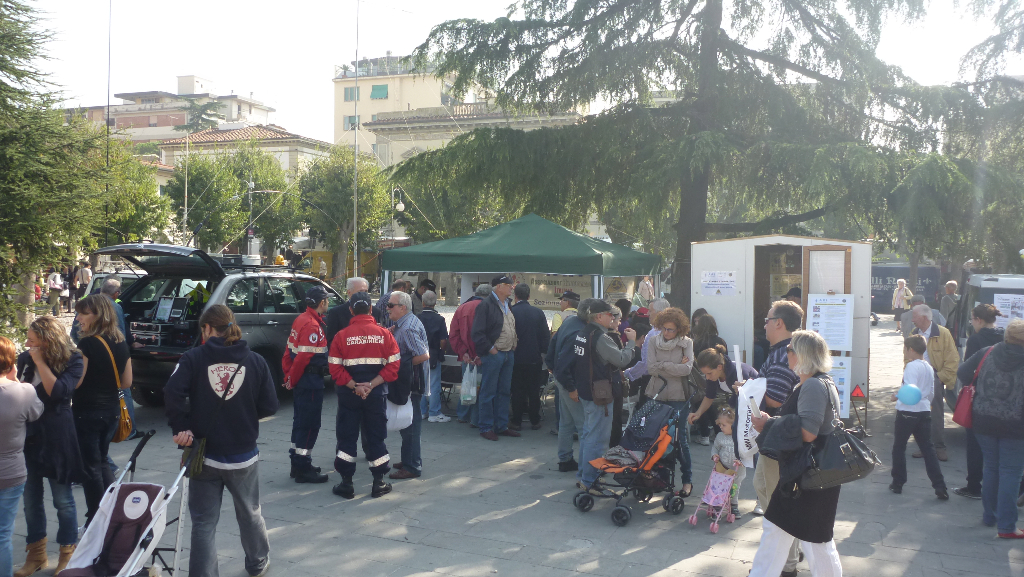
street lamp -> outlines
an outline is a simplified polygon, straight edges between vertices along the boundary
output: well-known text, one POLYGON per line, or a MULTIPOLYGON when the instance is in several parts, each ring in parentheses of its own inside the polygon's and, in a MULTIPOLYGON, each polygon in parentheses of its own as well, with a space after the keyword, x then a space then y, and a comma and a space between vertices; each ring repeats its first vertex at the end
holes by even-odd
POLYGON ((396 187, 391 190, 391 205, 393 208, 389 225, 391 235, 391 247, 394 248, 395 240, 395 216, 394 212, 404 212, 405 206, 400 196, 397 205, 395 202, 395 197, 396 193, 400 194, 401 190, 396 187))

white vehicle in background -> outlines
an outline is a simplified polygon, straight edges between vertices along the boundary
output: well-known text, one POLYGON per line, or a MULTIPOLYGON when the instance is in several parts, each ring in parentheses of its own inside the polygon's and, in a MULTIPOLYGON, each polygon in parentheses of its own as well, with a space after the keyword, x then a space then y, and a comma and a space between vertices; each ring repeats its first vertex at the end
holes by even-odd
POLYGON ((114 272, 100 272, 94 273, 88 285, 84 295, 90 295, 99 292, 103 282, 108 276, 117 276, 121 281, 121 292, 125 291, 128 287, 145 274, 145 271, 133 271, 125 269, 114 272))

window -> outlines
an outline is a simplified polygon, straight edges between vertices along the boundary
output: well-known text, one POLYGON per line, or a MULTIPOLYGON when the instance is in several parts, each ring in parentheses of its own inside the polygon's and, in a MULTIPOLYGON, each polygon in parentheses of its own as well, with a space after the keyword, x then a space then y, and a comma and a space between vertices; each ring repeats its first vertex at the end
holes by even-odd
POLYGON ((141 100, 141 104, 153 104, 158 103, 159 99, 157 98, 142 98, 141 100))
POLYGON ((388 99, 388 84, 383 85, 372 85, 370 97, 372 99, 388 99))
POLYGON ((232 287, 226 298, 226 305, 235 313, 257 313, 256 300, 258 292, 258 279, 243 279, 236 282, 232 287))
POLYGON ((348 102, 355 101, 359 101, 359 87, 345 87, 344 90, 344 101, 348 102))
POLYGON ((344 119, 344 130, 348 131, 354 129, 355 125, 359 124, 359 116, 346 116, 344 119))
POLYGON ((372 114, 371 120, 372 122, 376 122, 378 119, 378 115, 374 114, 373 116, 372 114))
MULTIPOLYGON (((304 302, 306 292, 310 289, 315 286, 323 287, 324 285, 316 281, 308 280, 302 279, 304 280, 295 280, 294 285, 301 293, 304 302)), ((341 304, 341 299, 331 291, 328 291, 328 305, 332 308, 341 304)))
POLYGON ((304 311, 304 306, 300 307, 303 298, 297 293, 295 283, 292 279, 286 278, 265 278, 263 298, 260 307, 262 313, 298 313, 304 311))

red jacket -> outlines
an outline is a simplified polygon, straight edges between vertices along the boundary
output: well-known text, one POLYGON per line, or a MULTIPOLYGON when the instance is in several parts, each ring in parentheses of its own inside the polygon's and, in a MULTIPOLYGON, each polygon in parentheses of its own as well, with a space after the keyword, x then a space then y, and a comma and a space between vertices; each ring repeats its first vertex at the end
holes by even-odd
POLYGON ((357 382, 368 382, 378 375, 386 382, 392 382, 397 379, 401 356, 399 346, 390 331, 377 325, 373 317, 368 314, 355 315, 347 327, 336 334, 332 342, 328 359, 330 373, 336 385, 345 387, 351 379, 357 382))
POLYGON ((287 346, 282 358, 282 365, 286 383, 296 386, 303 375, 308 365, 327 365, 328 344, 324 331, 325 327, 321 317, 313 307, 307 307, 305 312, 295 319, 288 339, 287 346))
POLYGON ((476 309, 482 301, 481 297, 475 296, 470 300, 458 307, 453 316, 449 333, 449 341, 452 349, 461 361, 464 354, 468 354, 471 359, 478 357, 472 339, 472 330, 476 309))

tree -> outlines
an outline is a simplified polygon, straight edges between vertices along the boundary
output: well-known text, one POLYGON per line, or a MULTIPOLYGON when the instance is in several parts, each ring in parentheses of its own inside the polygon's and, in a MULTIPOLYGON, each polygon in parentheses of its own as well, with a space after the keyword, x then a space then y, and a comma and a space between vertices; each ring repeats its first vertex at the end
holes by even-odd
POLYGON ((160 151, 158 142, 146 142, 142 143, 134 143, 135 155, 155 155, 159 156, 161 151, 160 151))
MULTIPOLYGON (((555 155, 545 165, 582 174, 577 183, 548 170, 544 175, 590 197, 598 208, 604 199, 672 194, 677 197, 675 303, 689 307, 690 244, 716 231, 743 232, 777 228, 848 209, 852 218, 873 207, 878 181, 871 168, 885 163, 885 152, 874 143, 917 147, 934 140, 934 127, 920 122, 929 93, 874 56, 883 22, 890 17, 918 18, 924 13, 922 0, 816 2, 809 0, 627 0, 599 1, 523 0, 497 21, 455 20, 438 25, 415 53, 418 63, 432 62, 439 77, 455 76, 453 91, 460 95, 476 85, 495 93, 498 106, 523 109, 575 109, 603 97, 622 104, 577 126, 559 129, 575 136, 559 141, 577 143, 564 150, 544 146, 555 155), (769 216, 755 223, 709 223, 710 201, 716 196, 733 197, 769 216), (653 92, 672 90, 678 102, 658 109, 649 105, 653 92), (600 178, 581 173, 606 175, 606 167, 625 167, 617 178, 600 178), (583 166, 573 166, 570 159, 582 159, 583 166), (636 130, 638 138, 623 137, 636 130)), ((466 170, 465 182, 485 183, 503 191, 539 181, 540 169, 521 174, 499 167, 500 162, 520 169, 532 151, 514 150, 511 158, 481 152, 474 134, 452 142, 453 152, 432 151, 426 155, 458 157, 463 165, 476 163, 479 167, 466 170)), ((548 195, 548 186, 540 186, 530 198, 548 195)))
POLYGON ((203 103, 199 103, 197 99, 186 98, 188 105, 186 111, 186 123, 181 125, 176 125, 174 129, 181 132, 194 133, 209 129, 215 129, 219 124, 219 120, 225 119, 224 115, 219 112, 223 105, 220 101, 213 100, 203 103))
POLYGON ((219 252, 227 245, 241 237, 244 232, 248 213, 248 203, 244 206, 239 182, 231 172, 225 161, 214 156, 195 153, 182 158, 176 169, 173 177, 164 190, 172 201, 176 214, 184 215, 186 172, 188 187, 188 217, 182 241, 187 244, 195 236, 194 246, 219 252))
POLYGON ((156 168, 142 163, 133 153, 138 150, 128 139, 110 139, 110 186, 103 204, 104 224, 101 236, 105 243, 112 235, 115 244, 156 238, 164 233, 170 225, 171 215, 171 199, 160 195, 156 178, 156 168))
MULTIPOLYGON (((223 160, 238 182, 238 193, 248 195, 250 182, 252 186, 252 207, 248 215, 248 222, 252 223, 257 235, 262 240, 262 252, 268 258, 275 249, 289 243, 297 230, 301 229, 300 201, 296 191, 288 183, 285 173, 277 159, 273 155, 259 147, 258 141, 250 141, 241 145, 223 160)), ((243 207, 247 207, 248 199, 243 203, 243 207)))
MULTIPOLYGON (((298 185, 303 203, 304 221, 333 254, 332 267, 335 276, 340 278, 346 267, 346 258, 350 249, 353 231, 353 193, 355 161, 351 147, 337 146, 331 150, 329 155, 315 159, 300 175, 298 185)), ((372 156, 363 154, 358 159, 358 238, 360 248, 376 248, 381 227, 390 216, 390 185, 372 156)))

